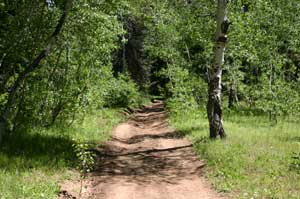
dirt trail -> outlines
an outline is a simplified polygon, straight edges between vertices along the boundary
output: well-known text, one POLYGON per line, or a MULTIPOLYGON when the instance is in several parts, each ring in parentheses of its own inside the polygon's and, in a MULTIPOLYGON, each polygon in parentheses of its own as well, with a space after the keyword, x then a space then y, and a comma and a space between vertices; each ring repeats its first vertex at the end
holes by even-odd
MULTIPOLYGON (((168 126, 167 117, 167 113, 162 102, 156 102, 139 110, 134 111, 128 121, 115 127, 112 134, 113 139, 97 150, 97 161, 95 170, 84 184, 82 198, 109 199, 216 199, 221 198, 217 193, 213 191, 202 176, 201 173, 204 163, 198 160, 192 149, 191 144, 188 140, 183 138, 168 126)), ((68 190, 68 193, 75 195, 74 190, 68 190)), ((66 190, 71 186, 64 185, 63 189, 66 190)), ((74 184, 70 187, 76 188, 74 184)))

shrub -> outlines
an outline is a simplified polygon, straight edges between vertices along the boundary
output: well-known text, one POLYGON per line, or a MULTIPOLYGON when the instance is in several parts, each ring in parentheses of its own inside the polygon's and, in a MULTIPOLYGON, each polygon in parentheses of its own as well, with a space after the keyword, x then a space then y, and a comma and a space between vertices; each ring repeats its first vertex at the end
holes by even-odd
POLYGON ((300 174, 300 153, 298 153, 294 152, 291 157, 292 160, 290 164, 290 167, 289 167, 291 171, 294 171, 300 174))
POLYGON ((104 106, 107 107, 126 107, 131 105, 135 105, 139 103, 140 97, 137 86, 136 85, 128 76, 124 75, 119 75, 119 77, 115 79, 116 78, 113 78, 108 86, 107 90, 105 92, 103 97, 104 99, 104 106))

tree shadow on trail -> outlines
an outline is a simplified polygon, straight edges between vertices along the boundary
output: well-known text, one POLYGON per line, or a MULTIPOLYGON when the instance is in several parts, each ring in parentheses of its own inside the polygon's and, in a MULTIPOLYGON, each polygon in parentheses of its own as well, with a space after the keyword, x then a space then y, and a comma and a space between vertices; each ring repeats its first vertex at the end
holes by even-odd
MULTIPOLYGON (((169 148, 162 150, 152 150, 152 149, 131 153, 119 154, 112 153, 112 155, 98 154, 96 164, 96 170, 90 175, 94 178, 93 183, 93 187, 107 183, 111 185, 117 184, 121 181, 125 183, 136 183, 142 185, 146 185, 150 183, 157 183, 164 182, 170 184, 176 184, 183 179, 188 180, 192 179, 196 176, 202 176, 202 169, 205 164, 204 162, 199 160, 192 147, 192 145, 188 145, 181 147, 169 148)), ((143 135, 134 137, 126 144, 131 144, 142 141, 144 139, 159 139, 166 138, 167 140, 174 139, 179 139, 191 134, 194 130, 202 130, 197 128, 193 128, 189 129, 182 129, 178 131, 172 131, 157 135, 143 135)), ((110 154, 108 150, 106 154, 110 154)))
POLYGON ((120 180, 127 183, 131 183, 144 184, 164 182, 171 184, 177 184, 177 182, 183 179, 191 179, 195 176, 201 176, 201 170, 205 164, 198 160, 192 148, 186 148, 182 149, 179 149, 175 151, 168 151, 148 153, 141 153, 124 156, 108 157, 98 157, 96 170, 91 174, 98 179, 94 181, 94 186, 104 183, 108 183, 112 184, 116 183, 120 180))
POLYGON ((0 147, 0 169, 7 171, 15 172, 17 170, 21 172, 30 169, 43 167, 51 170, 57 169, 63 167, 73 167, 76 159, 74 154, 72 145, 74 143, 69 136, 55 135, 46 135, 34 133, 20 132, 14 134, 5 136, 2 144, 0 147))

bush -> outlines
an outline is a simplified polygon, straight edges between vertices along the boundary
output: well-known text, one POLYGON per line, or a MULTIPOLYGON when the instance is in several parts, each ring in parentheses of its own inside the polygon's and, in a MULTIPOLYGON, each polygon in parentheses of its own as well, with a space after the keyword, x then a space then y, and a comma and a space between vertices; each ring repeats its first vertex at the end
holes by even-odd
POLYGON ((168 66, 168 70, 162 71, 170 80, 166 88, 171 95, 171 96, 167 101, 168 105, 172 110, 177 111, 190 110, 206 104, 206 100, 207 96, 206 95, 207 91, 205 82, 201 79, 190 73, 187 69, 177 66, 168 66))
POLYGON ((127 107, 132 105, 136 105, 139 103, 140 97, 137 86, 136 85, 128 76, 123 75, 119 75, 119 77, 115 79, 116 78, 113 78, 108 86, 107 90, 105 92, 103 97, 104 99, 104 106, 107 107, 127 107))

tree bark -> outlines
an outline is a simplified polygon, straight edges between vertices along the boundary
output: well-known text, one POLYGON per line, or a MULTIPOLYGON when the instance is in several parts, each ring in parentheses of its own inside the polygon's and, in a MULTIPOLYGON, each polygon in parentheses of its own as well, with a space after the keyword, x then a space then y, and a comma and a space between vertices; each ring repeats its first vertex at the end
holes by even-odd
POLYGON ((61 31, 62 28, 68 14, 72 6, 73 0, 67 0, 65 3, 63 12, 56 26, 54 31, 50 37, 49 41, 45 47, 27 68, 21 73, 19 75, 17 79, 11 89, 8 95, 8 99, 5 105, 5 107, 0 117, 0 145, 2 141, 2 137, 7 125, 7 121, 9 118, 11 114, 11 109, 13 109, 13 105, 15 104, 17 92, 23 84, 26 78, 30 73, 34 71, 39 67, 40 63, 49 53, 53 47, 57 40, 57 37, 61 31))
POLYGON ((231 109, 235 107, 238 102, 237 91, 236 87, 233 82, 230 87, 229 93, 228 108, 231 109))
POLYGON ((227 33, 229 25, 229 22, 227 18, 226 12, 226 8, 227 0, 218 0, 217 11, 217 20, 216 39, 215 43, 214 52, 213 63, 209 70, 210 77, 209 81, 208 92, 208 98, 207 111, 209 123, 210 131, 210 138, 214 139, 219 136, 222 138, 226 137, 225 131, 223 125, 222 111, 221 96, 221 84, 222 70, 222 66, 224 62, 224 54, 227 41, 227 33))

